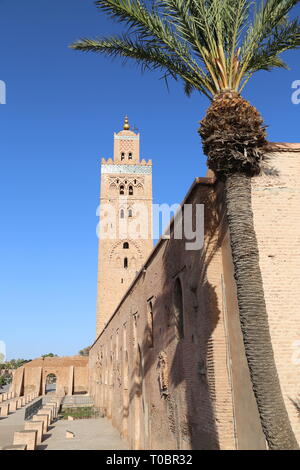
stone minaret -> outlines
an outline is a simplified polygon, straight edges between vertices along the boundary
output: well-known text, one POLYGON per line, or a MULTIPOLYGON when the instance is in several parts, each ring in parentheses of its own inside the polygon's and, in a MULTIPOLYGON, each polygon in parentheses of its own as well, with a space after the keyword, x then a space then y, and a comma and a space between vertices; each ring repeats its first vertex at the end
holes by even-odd
POLYGON ((140 160, 140 135, 130 130, 127 116, 122 131, 114 134, 114 159, 102 159, 101 172, 100 220, 98 228, 99 242, 97 314, 96 329, 96 335, 99 335, 111 317, 129 286, 146 260, 153 247, 152 234, 152 161, 140 160))

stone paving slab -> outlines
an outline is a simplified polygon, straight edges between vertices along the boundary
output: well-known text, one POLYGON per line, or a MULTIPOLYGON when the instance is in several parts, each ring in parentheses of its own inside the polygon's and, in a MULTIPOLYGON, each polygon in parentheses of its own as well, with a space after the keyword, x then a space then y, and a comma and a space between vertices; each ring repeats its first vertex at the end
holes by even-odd
POLYGON ((6 446, 13 444, 13 440, 14 432, 18 431, 22 431, 24 428, 25 408, 22 408, 14 412, 6 417, 0 417, 0 449, 6 446))
POLYGON ((0 449, 6 446, 13 444, 13 440, 14 432, 24 430, 25 409, 36 401, 39 398, 35 399, 29 404, 21 408, 16 411, 11 412, 7 417, 0 417, 0 449))
POLYGON ((95 419, 80 419, 72 421, 64 420, 60 420, 53 423, 45 436, 41 445, 37 446, 37 450, 126 450, 128 447, 125 442, 121 439, 117 430, 113 428, 110 422, 105 418, 99 418, 95 419), (66 439, 66 431, 70 431, 75 434, 75 437, 71 439, 66 439))

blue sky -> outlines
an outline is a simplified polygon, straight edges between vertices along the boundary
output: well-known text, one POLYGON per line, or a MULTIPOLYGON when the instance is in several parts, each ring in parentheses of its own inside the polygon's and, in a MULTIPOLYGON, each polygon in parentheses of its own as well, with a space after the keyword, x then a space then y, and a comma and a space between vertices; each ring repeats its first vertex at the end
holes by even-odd
MULTIPOLYGON (((198 122, 203 117, 208 104, 207 100, 195 94, 190 99, 186 98, 179 83, 170 83, 169 92, 157 74, 140 74, 133 62, 126 66, 98 55, 84 54, 68 49, 68 44, 79 37, 105 35, 124 29, 99 12, 91 0, 0 0, 0 79, 7 84, 7 105, 0 105, 1 139, 0 203, 1 207, 0 262, 0 339, 6 342, 8 358, 19 357, 32 358, 51 351, 62 356, 74 354, 94 340, 97 267, 96 209, 99 197, 100 157, 112 157, 113 132, 121 129, 124 114, 128 113, 130 120, 141 132, 141 152, 143 158, 152 158, 154 202, 179 203, 195 177, 205 175, 205 161, 197 132, 198 122)), ((300 79, 299 51, 284 55, 292 70, 259 73, 246 88, 244 96, 260 109, 269 127, 269 141, 300 142, 299 127, 300 107, 291 103, 292 81, 300 79)), ((300 14, 300 6, 294 12, 300 14)))

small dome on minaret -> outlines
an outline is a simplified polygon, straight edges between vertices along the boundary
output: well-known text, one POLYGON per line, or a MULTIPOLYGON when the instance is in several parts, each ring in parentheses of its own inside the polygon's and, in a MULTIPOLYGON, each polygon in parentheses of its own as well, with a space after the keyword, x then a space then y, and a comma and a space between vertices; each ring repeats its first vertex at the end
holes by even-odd
POLYGON ((124 130, 130 130, 129 119, 128 121, 128 117, 126 114, 124 121, 124 127, 123 125, 124 130))

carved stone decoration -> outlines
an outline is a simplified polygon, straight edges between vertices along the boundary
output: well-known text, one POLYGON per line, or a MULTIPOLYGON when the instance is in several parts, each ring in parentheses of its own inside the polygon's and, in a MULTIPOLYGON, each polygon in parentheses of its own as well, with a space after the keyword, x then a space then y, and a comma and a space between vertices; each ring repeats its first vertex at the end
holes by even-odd
POLYGON ((160 389, 161 397, 165 397, 164 398, 168 397, 169 393, 169 385, 168 370, 167 355, 165 351, 161 351, 158 357, 158 362, 157 366, 158 374, 158 380, 160 389))
POLYGON ((97 359, 95 363, 97 372, 97 376, 98 378, 99 384, 102 384, 102 362, 103 356, 102 352, 97 352, 97 359))
POLYGON ((118 190, 121 184, 127 187, 127 186, 131 185, 135 187, 139 186, 140 184, 143 188, 145 183, 145 178, 142 176, 123 176, 119 175, 114 177, 109 177, 109 187, 115 186, 118 190))

